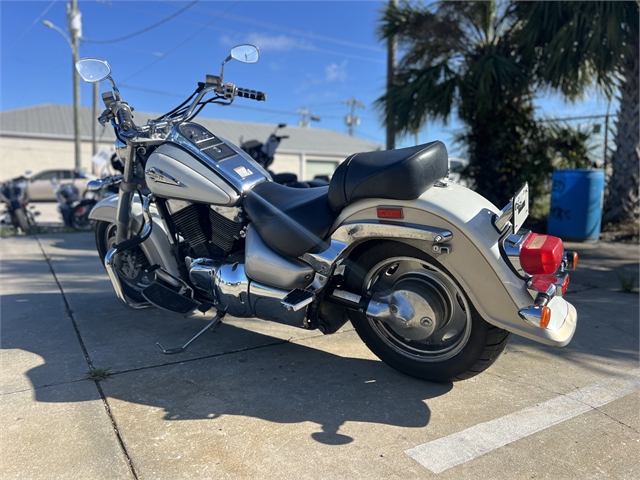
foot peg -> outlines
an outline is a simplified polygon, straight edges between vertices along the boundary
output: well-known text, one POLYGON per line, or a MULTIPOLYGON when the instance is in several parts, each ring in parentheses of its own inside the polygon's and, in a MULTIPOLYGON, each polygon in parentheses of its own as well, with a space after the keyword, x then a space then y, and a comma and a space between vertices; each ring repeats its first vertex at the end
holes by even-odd
POLYGON ((294 289, 281 300, 281 304, 289 311, 297 311, 311 303, 315 299, 315 294, 309 290, 299 289, 294 289))
POLYGON ((173 312, 185 315, 190 313, 200 306, 200 303, 189 298, 179 294, 167 287, 158 283, 153 283, 141 291, 142 294, 147 301, 159 308, 173 312))
POLYGON ((158 342, 157 344, 164 354, 173 354, 180 353, 184 352, 189 345, 206 331, 210 329, 214 330, 218 323, 221 321, 225 314, 224 312, 218 312, 216 316, 211 320, 212 321, 181 347, 174 348, 170 349, 164 349, 158 342))

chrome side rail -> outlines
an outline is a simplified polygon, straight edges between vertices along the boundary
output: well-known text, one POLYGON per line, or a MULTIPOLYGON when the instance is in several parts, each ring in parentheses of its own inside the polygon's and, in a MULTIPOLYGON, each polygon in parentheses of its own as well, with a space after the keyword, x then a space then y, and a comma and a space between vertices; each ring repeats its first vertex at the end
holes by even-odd
POLYGON ((353 244, 366 239, 390 239, 399 238, 407 240, 421 240, 438 244, 449 241, 453 236, 450 231, 435 227, 423 227, 419 225, 397 225, 374 222, 361 222, 341 225, 332 235, 329 247, 324 251, 317 253, 306 253, 299 258, 308 263, 318 272, 323 275, 329 275, 332 268, 347 248, 353 244))

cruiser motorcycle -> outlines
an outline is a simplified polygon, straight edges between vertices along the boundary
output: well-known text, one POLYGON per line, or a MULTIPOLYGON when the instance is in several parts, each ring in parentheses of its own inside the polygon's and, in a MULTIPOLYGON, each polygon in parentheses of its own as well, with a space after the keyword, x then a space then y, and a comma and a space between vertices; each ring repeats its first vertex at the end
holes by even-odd
POLYGON ((260 58, 257 46, 239 45, 223 60, 219 75, 207 75, 188 99, 166 114, 143 125, 134 123, 133 108, 123 100, 105 60, 81 59, 75 66, 83 79, 92 83, 108 79, 112 88, 102 96, 106 107, 98 121, 112 123, 117 133, 117 149, 125 165, 118 195, 102 200, 89 214, 96 223, 96 246, 118 298, 133 309, 153 306, 183 315, 214 308, 217 313, 210 323, 181 347, 161 350, 167 354, 179 352, 227 315, 243 318, 253 317, 332 334, 350 320, 361 340, 384 362, 405 374, 424 379, 443 381, 469 378, 488 368, 503 351, 512 333, 549 345, 564 346, 572 339, 577 323, 576 309, 563 298, 578 255, 565 250, 560 239, 520 229, 528 214, 528 192, 526 184, 502 211, 473 191, 448 181, 448 157, 445 145, 438 141, 399 150, 354 153, 338 167, 328 186, 304 189, 292 188, 273 182, 268 172, 239 147, 192 121, 207 103, 229 105, 238 97, 258 101, 266 100, 266 93, 236 86, 223 78, 225 64, 232 60, 253 64, 260 58))
POLYGON ((248 154, 259 164, 269 172, 273 181, 280 184, 292 187, 301 188, 308 188, 328 185, 328 181, 321 179, 315 179, 307 181, 298 181, 297 175, 293 173, 281 173, 277 174, 268 169, 274 161, 275 153, 282 139, 290 138, 286 135, 277 135, 278 130, 286 127, 286 124, 280 123, 264 143, 257 140, 251 140, 241 143, 240 148, 248 154))

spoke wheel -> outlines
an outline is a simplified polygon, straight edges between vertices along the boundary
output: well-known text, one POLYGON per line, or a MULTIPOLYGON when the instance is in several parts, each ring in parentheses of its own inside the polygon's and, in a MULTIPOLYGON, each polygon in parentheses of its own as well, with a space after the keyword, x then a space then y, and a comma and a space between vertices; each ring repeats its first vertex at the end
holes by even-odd
POLYGON ((346 276, 346 284, 351 290, 389 305, 388 309, 378 314, 371 311, 367 314, 353 311, 348 312, 358 334, 367 345, 381 360, 400 371, 412 376, 437 381, 464 379, 476 375, 490 366, 504 349, 510 336, 509 332, 490 325, 481 318, 458 283, 441 264, 421 250, 400 243, 382 243, 361 252, 352 262, 346 276))

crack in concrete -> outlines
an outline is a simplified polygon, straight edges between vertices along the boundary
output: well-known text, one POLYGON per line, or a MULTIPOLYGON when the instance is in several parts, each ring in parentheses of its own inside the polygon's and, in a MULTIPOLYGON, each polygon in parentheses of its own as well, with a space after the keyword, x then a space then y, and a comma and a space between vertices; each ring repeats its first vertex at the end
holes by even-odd
MULTIPOLYGON (((106 377, 111 377, 117 375, 164 367, 187 363, 230 355, 240 353, 291 343, 294 344, 300 341, 323 337, 315 336, 308 336, 294 339, 292 337, 286 340, 281 340, 271 343, 251 347, 247 347, 213 354, 158 364, 122 370, 110 371, 106 377)), ((336 332, 331 335, 343 334, 351 331, 355 329, 350 329, 340 332, 336 332)))
MULTIPOLYGON (((42 252, 51 273, 59 289, 66 308, 66 311, 70 319, 86 361, 91 371, 95 370, 95 368, 83 340, 76 321, 61 284, 55 272, 51 259, 47 254, 45 249, 42 244, 39 237, 36 234, 35 238, 42 252)), ((131 476, 136 480, 139 480, 131 458, 120 434, 115 419, 112 414, 108 401, 98 381, 93 381, 101 398, 107 415, 128 467, 131 476)))
POLYGON ((601 410, 600 408, 596 407, 592 407, 594 410, 602 414, 607 417, 623 426, 628 428, 637 433, 640 434, 640 430, 638 430, 635 428, 627 424, 607 413, 601 410))
POLYGON ((484 374, 493 376, 512 383, 533 387, 545 392, 553 393, 557 395, 566 395, 565 393, 559 392, 537 385, 533 384, 523 381, 519 381, 512 379, 490 372, 485 371, 484 374))

